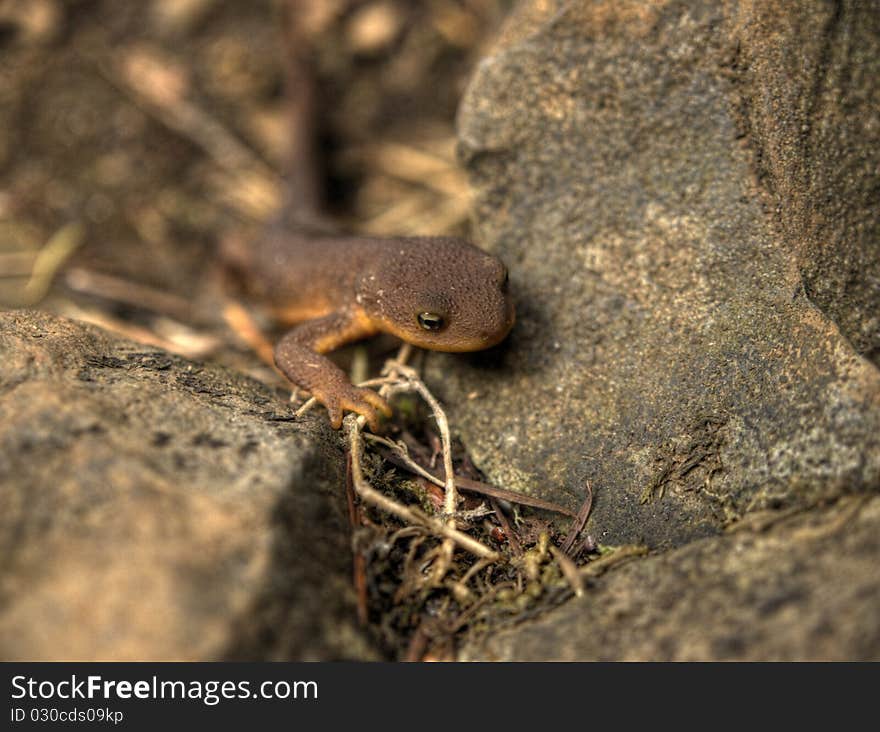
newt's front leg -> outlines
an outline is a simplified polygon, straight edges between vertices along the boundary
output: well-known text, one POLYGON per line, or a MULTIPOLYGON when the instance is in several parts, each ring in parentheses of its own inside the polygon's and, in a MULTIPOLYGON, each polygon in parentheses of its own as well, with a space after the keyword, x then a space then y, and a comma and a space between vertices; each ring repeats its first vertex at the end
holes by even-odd
POLYGON ((314 398, 327 408, 333 429, 341 428, 344 409, 364 415, 374 432, 378 427, 377 409, 390 416, 391 410, 385 400, 372 390, 353 386, 344 372, 322 354, 350 342, 375 335, 378 331, 362 313, 346 309, 302 324, 289 331, 276 345, 274 355, 276 365, 294 384, 310 392, 314 398))

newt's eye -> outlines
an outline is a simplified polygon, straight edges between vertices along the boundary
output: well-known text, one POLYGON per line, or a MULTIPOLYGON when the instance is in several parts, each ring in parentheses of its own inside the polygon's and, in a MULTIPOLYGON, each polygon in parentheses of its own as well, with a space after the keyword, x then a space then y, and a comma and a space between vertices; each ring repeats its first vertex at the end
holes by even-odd
POLYGON ((429 312, 423 312, 418 315, 418 321, 422 328, 429 331, 439 331, 444 325, 444 317, 438 314, 429 312))

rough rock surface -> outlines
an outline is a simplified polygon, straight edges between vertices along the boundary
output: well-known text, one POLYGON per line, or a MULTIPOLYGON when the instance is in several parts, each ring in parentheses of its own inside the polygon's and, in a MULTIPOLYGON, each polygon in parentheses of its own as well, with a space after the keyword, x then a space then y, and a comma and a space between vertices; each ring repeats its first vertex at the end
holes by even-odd
POLYGON ((96 329, 35 312, 0 312, 0 657, 7 659, 333 659, 376 656, 356 627, 350 577, 350 553, 339 442, 321 419, 292 423, 284 402, 258 383, 216 367, 198 366, 156 350, 110 337, 96 329))
POLYGON ((472 660, 690 660, 880 660, 880 577, 876 570, 880 544, 880 497, 847 498, 833 507, 791 517, 767 529, 745 527, 725 536, 697 540, 685 547, 625 565, 595 581, 582 596, 534 622, 494 635, 483 645, 473 644, 463 650, 463 657, 472 660))
POLYGON ((837 324, 856 349, 880 367, 880 214, 877 209, 880 131, 880 7, 872 0, 827 1, 823 2, 745 2, 729 5, 730 34, 737 44, 732 63, 739 87, 743 129, 752 147, 755 170, 785 246, 794 255, 809 299, 837 324))
POLYGON ((499 484, 577 506, 586 480, 591 480, 597 499, 589 527, 602 543, 644 541, 654 548, 681 545, 759 508, 800 505, 880 487, 880 371, 868 358, 876 344, 878 242, 877 167, 880 160, 876 68, 880 54, 877 10, 861 3, 612 2, 530 3, 475 74, 459 115, 461 150, 476 190, 477 237, 509 263, 519 319, 507 347, 468 359, 431 356, 433 382, 478 464, 499 484))

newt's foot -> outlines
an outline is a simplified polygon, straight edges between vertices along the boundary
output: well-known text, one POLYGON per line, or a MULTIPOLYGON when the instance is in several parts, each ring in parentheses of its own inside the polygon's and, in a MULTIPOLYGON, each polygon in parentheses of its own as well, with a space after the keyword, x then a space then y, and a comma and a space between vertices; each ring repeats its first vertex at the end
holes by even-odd
POLYGON ((377 410, 386 416, 390 416, 392 411, 387 402, 373 390, 351 385, 342 390, 337 388, 332 395, 313 392, 314 397, 327 408, 331 425, 335 429, 341 429, 344 411, 354 412, 365 417, 371 430, 375 432, 379 430, 379 421, 377 410))

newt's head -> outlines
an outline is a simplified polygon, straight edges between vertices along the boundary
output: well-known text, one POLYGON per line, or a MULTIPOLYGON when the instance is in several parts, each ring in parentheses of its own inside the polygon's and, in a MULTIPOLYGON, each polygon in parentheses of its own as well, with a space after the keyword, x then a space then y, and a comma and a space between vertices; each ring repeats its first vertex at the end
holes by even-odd
POLYGON ((447 238, 392 239, 386 243, 388 255, 382 257, 376 268, 359 281, 358 300, 365 313, 376 327, 418 347, 440 351, 457 352, 481 350, 495 345, 505 338, 514 323, 514 305, 509 295, 507 269, 499 259, 460 239, 447 238))

